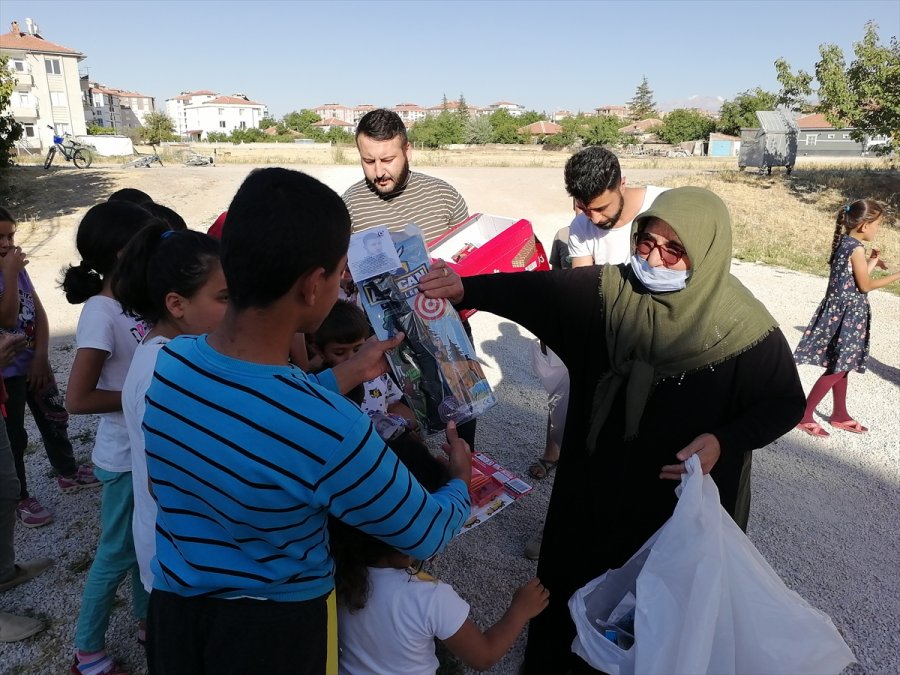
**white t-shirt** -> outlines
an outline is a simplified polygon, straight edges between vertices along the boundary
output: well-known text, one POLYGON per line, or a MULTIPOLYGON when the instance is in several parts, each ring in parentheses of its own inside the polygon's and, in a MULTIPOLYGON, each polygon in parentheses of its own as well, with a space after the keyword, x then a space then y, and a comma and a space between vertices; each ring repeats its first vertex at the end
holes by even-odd
MULTIPOLYGON (((569 254, 572 258, 590 256, 595 264, 618 264, 627 262, 631 254, 631 220, 618 227, 606 231, 593 224, 585 214, 579 214, 571 221, 569 233, 569 254)), ((654 186, 646 186, 645 196, 639 214, 649 209, 656 197, 668 189, 654 186)))
POLYGON ((427 581, 409 575, 405 570, 369 567, 368 571, 371 593, 365 607, 353 614, 343 607, 338 607, 339 671, 342 675, 434 675, 439 664, 435 654, 434 637, 444 640, 456 634, 468 618, 469 606, 450 585, 437 581, 427 581))
MULTIPOLYGON (((87 299, 82 310, 76 330, 76 345, 78 349, 89 348, 107 352, 108 356, 102 368, 96 388, 111 391, 121 391, 136 347, 149 330, 144 322, 124 314, 118 301, 107 296, 97 295, 87 299)), ((101 414, 92 455, 92 462, 102 469, 118 473, 131 471, 131 464, 128 434, 123 415, 121 411, 101 414)))
POLYGON ((386 374, 378 377, 363 384, 364 396, 361 409, 368 414, 377 413, 386 413, 388 406, 402 399, 402 393, 390 376, 386 374))
POLYGON ((151 383, 159 350, 170 340, 161 336, 156 336, 138 345, 122 389, 122 406, 131 449, 131 465, 134 496, 133 531, 134 545, 142 583, 148 592, 152 590, 153 575, 150 566, 155 550, 155 524, 157 508, 148 486, 148 476, 144 433, 141 427, 145 409, 145 395, 151 383))

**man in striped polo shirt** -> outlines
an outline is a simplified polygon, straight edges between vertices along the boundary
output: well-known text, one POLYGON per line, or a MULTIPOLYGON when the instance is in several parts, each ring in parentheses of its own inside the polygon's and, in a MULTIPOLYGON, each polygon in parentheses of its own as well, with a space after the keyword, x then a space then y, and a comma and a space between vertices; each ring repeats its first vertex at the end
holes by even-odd
MULTIPOLYGON (((402 231, 407 224, 413 223, 421 229, 426 243, 430 243, 469 217, 467 204, 457 190, 441 179, 410 170, 411 148, 403 121, 396 113, 385 109, 377 109, 369 112, 361 118, 356 131, 356 142, 365 177, 350 187, 342 197, 350 213, 353 233, 377 226, 385 226, 390 232, 402 231)), ((472 420, 459 426, 459 434, 474 450, 475 444, 476 421, 472 420)), ((472 337, 469 322, 464 322, 464 327, 471 341, 472 337)))
POLYGON ((346 191, 343 196, 351 217, 353 233, 376 226, 384 226, 391 231, 401 231, 408 223, 415 223, 422 231, 428 244, 468 217, 467 205, 458 191, 441 179, 409 170, 411 148, 403 122, 395 112, 377 108, 362 117, 356 130, 356 142, 365 176, 346 191))
POLYGON ((351 361, 313 377, 288 362, 294 333, 315 333, 336 300, 349 242, 350 217, 338 194, 306 174, 276 167, 251 172, 231 202, 222 241, 222 267, 228 284, 229 306, 220 326, 209 335, 177 337, 160 350, 143 420, 149 477, 158 508, 154 581, 148 616, 148 662, 151 673, 325 673, 327 596, 334 587, 334 564, 329 547, 327 519, 331 515, 421 560, 436 554, 459 530, 470 511, 468 488, 472 460, 467 445, 448 428, 448 453, 452 480, 432 495, 423 489, 374 431, 368 416, 339 393, 387 371, 383 350, 397 346, 399 339, 367 344, 351 361))

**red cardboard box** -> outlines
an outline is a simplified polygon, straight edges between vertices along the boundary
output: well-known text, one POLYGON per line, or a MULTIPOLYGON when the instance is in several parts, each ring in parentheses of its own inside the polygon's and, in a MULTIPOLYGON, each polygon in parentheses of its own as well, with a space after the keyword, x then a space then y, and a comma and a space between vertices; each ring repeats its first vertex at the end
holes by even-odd
MULTIPOLYGON (((544 248, 534 234, 532 224, 527 220, 509 218, 479 213, 472 216, 452 230, 429 244, 430 254, 433 259, 444 259, 461 277, 489 273, 535 271, 544 271, 550 268, 544 248)), ((465 310, 459 314, 464 320, 473 314, 475 310, 465 310)))

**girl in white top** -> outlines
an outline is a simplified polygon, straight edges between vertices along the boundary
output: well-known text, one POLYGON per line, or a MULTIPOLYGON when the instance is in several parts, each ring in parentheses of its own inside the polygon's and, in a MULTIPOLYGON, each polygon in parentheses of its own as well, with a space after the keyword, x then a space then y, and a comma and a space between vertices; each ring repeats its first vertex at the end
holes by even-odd
POLYGON ((72 672, 93 675, 107 675, 125 672, 105 652, 105 635, 117 588, 127 573, 132 572, 133 612, 139 623, 139 640, 146 615, 148 596, 138 578, 131 532, 132 494, 131 465, 128 436, 121 410, 121 389, 135 349, 148 330, 143 320, 125 315, 110 291, 110 279, 120 253, 131 238, 145 226, 159 221, 141 207, 129 202, 107 202, 90 208, 79 225, 75 242, 82 261, 66 269, 62 285, 68 301, 74 304, 85 303, 76 330, 77 349, 67 388, 66 407, 71 414, 96 414, 100 416, 92 455, 96 476, 102 483, 100 540, 85 584, 75 635, 76 652, 72 672))
POLYGON ((122 252, 119 271, 114 278, 112 290, 127 314, 141 316, 153 326, 136 350, 122 390, 122 405, 131 448, 131 466, 134 489, 133 539, 142 584, 150 593, 154 579, 149 565, 155 553, 155 536, 156 504, 149 490, 144 437, 142 427, 145 405, 145 394, 151 383, 158 352, 171 339, 182 334, 198 335, 210 332, 219 324, 227 306, 227 288, 220 262, 218 241, 206 234, 188 230, 172 231, 160 224, 144 228, 122 252))
MULTIPOLYGON (((336 589, 338 606, 339 672, 343 675, 433 675, 438 667, 434 639, 440 639, 449 650, 473 669, 486 670, 495 664, 512 646, 528 621, 547 607, 549 593, 534 577, 516 592, 506 613, 498 622, 483 632, 469 617, 469 606, 451 587, 421 572, 421 564, 410 557, 332 518, 330 525, 332 550, 336 564, 336 589)), ((392 447, 413 475, 430 491, 447 480, 446 467, 430 455, 426 447, 407 433, 405 442, 419 447, 392 447)))

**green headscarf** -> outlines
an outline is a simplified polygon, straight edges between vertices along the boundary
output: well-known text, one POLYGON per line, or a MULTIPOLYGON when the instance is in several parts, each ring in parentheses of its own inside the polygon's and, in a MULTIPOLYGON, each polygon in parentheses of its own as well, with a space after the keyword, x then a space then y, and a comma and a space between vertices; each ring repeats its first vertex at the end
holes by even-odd
POLYGON ((639 231, 648 219, 657 218, 666 222, 678 235, 691 263, 690 275, 683 290, 652 294, 638 280, 629 266, 605 265, 601 274, 600 293, 604 304, 606 340, 611 369, 602 375, 596 386, 587 451, 594 452, 598 437, 620 388, 626 386, 625 439, 636 437, 644 409, 655 385, 664 378, 694 371, 720 363, 756 345, 778 325, 769 312, 730 272, 732 248, 730 215, 724 202, 710 190, 694 187, 682 187, 663 192, 647 210, 634 218, 633 233, 639 231))

